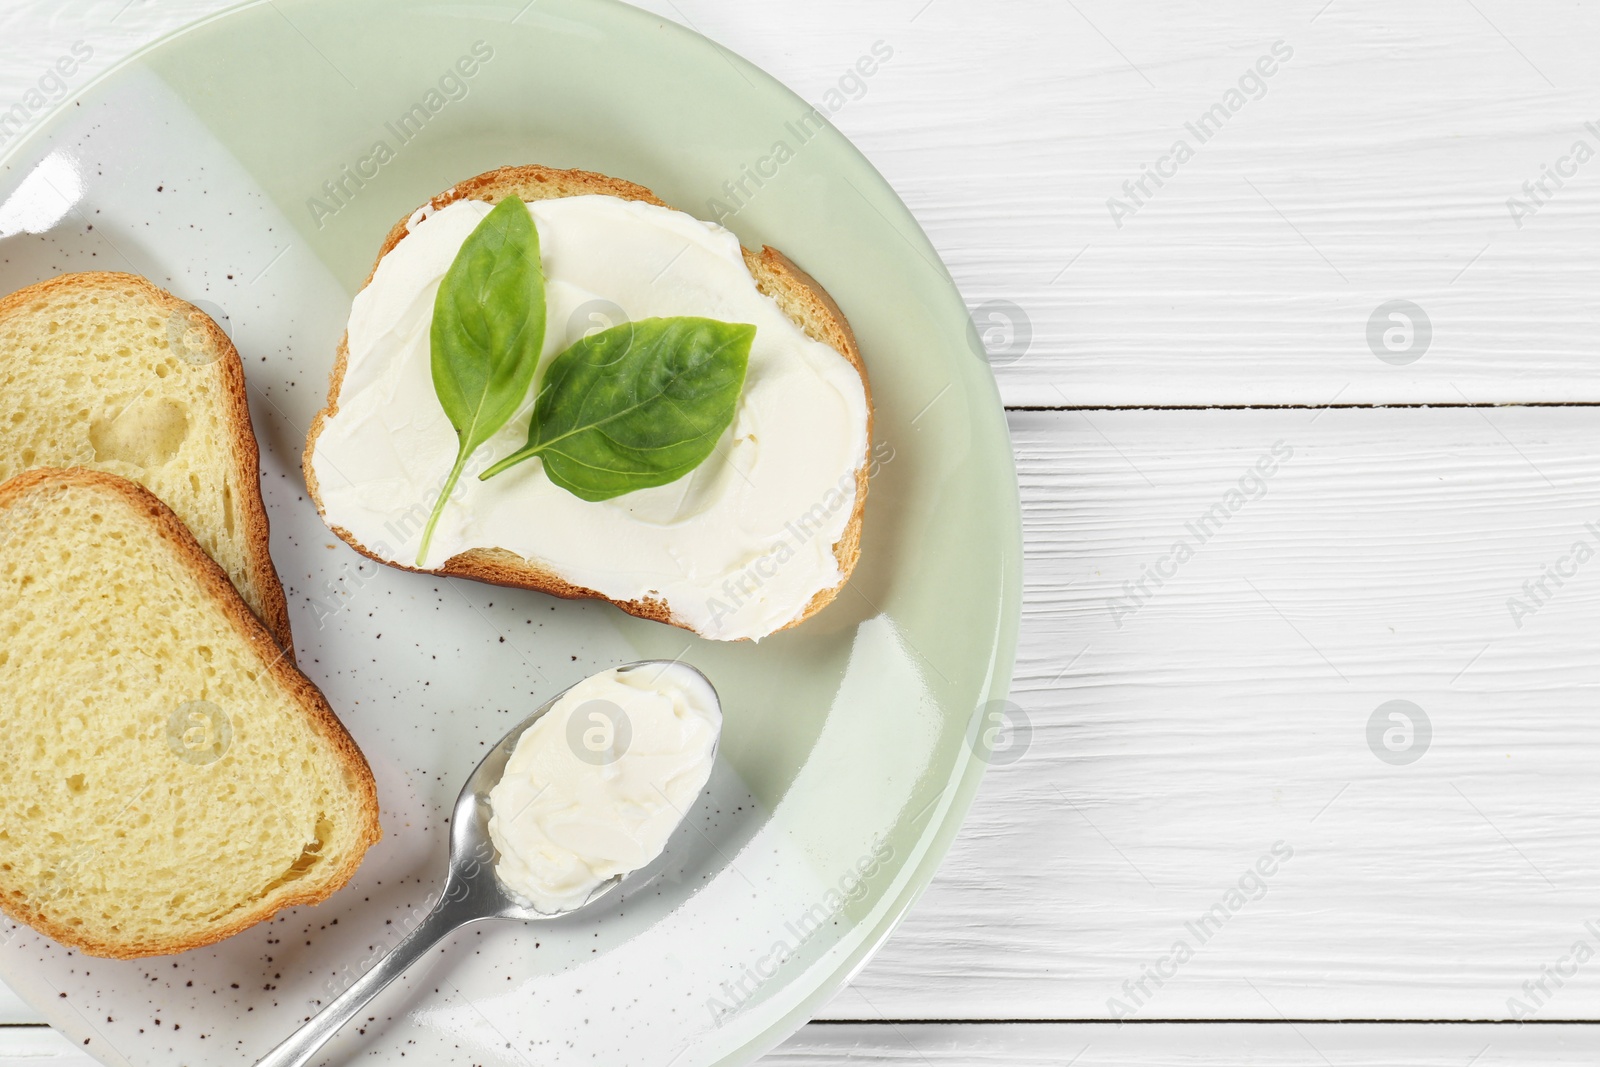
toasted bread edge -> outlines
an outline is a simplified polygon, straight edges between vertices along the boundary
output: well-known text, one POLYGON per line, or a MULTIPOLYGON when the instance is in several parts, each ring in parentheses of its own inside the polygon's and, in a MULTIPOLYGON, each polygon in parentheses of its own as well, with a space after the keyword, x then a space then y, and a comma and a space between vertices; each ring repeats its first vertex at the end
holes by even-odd
POLYGON ((382 837, 375 781, 367 761, 316 685, 302 674, 242 598, 223 569, 212 560, 173 511, 143 486, 114 474, 81 468, 34 468, 0 485, 0 513, 30 493, 54 486, 92 486, 115 494, 148 518, 157 535, 169 543, 212 602, 219 606, 242 638, 256 651, 272 675, 311 719, 315 730, 335 749, 340 762, 358 787, 360 825, 357 836, 358 847, 339 868, 329 871, 315 884, 289 883, 278 893, 240 911, 230 922, 187 939, 116 944, 88 940, 76 929, 0 895, 0 911, 56 940, 94 957, 128 959, 177 953, 219 942, 267 919, 286 907, 317 904, 344 886, 361 863, 367 849, 382 837))
POLYGON ((219 355, 215 363, 223 380, 223 392, 227 399, 229 421, 234 430, 228 445, 241 491, 235 504, 240 513, 251 577, 262 601, 262 620, 283 650, 293 659, 295 654, 285 592, 270 555, 270 528, 261 494, 259 446, 254 433, 241 357, 228 335, 204 312, 137 274, 98 271, 63 274, 17 291, 0 300, 0 321, 22 310, 27 302, 58 288, 80 286, 88 288, 132 285, 142 290, 154 304, 171 312, 183 310, 190 321, 202 324, 219 355))
MULTIPOLYGON (((775 249, 764 247, 760 253, 741 249, 758 289, 776 301, 793 322, 814 339, 832 347, 849 361, 862 380, 868 407, 867 454, 857 472, 857 491, 850 522, 833 548, 842 576, 838 583, 815 594, 801 614, 774 633, 800 625, 832 601, 849 580, 860 555, 860 540, 869 481, 874 417, 869 376, 851 328, 835 301, 815 280, 775 249), (792 301, 825 325, 820 332, 812 329, 786 306, 792 301)), ((414 572, 463 577, 503 586, 528 589, 568 599, 604 599, 628 614, 698 632, 672 615, 669 604, 653 598, 622 602, 572 583, 505 549, 475 549, 456 555, 438 569, 422 569, 384 559, 359 542, 348 530, 330 522, 329 528, 356 551, 384 565, 414 572)), ((502 167, 463 181, 431 199, 423 208, 434 212, 461 199, 477 199, 493 203, 513 194, 526 201, 599 193, 668 207, 644 186, 592 172, 525 165, 502 167)), ((302 465, 310 497, 327 522, 312 461, 317 441, 328 419, 336 413, 348 362, 348 333, 340 340, 330 378, 328 404, 315 416, 309 430, 302 465)), ((370 284, 379 262, 405 238, 413 213, 392 227, 363 286, 370 284)))

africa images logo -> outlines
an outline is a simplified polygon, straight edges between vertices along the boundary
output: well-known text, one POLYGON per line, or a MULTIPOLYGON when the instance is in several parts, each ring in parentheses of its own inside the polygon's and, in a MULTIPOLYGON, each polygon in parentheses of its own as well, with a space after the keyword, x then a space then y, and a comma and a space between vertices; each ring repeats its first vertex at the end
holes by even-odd
POLYGON ((4 145, 22 132, 38 116, 66 97, 70 81, 94 54, 93 47, 82 41, 76 41, 68 53, 62 56, 22 94, 21 98, 0 112, 0 145, 4 145))
POLYGON ((1140 176, 1123 181, 1121 198, 1114 195, 1107 198, 1106 205, 1111 223, 1118 230, 1154 198, 1167 182, 1177 177, 1181 168, 1196 156, 1198 149, 1218 136, 1229 121, 1251 102, 1263 99, 1269 92, 1269 81, 1294 55, 1294 49, 1286 41, 1278 40, 1271 45, 1270 54, 1262 54, 1218 100, 1199 113, 1195 120, 1184 122, 1184 134, 1176 137, 1166 152, 1150 164, 1141 164, 1140 176))
POLYGON ((1122 582, 1120 595, 1107 598, 1105 605, 1116 628, 1121 630, 1125 619, 1141 610, 1167 581, 1176 577, 1181 567, 1192 558, 1237 514, 1249 503, 1265 497, 1269 491, 1269 481, 1294 454, 1294 447, 1280 438, 1238 477, 1236 482, 1194 519, 1184 523, 1184 532, 1175 539, 1170 550, 1151 564, 1142 564, 1140 577, 1122 582))
POLYGON ((471 93, 471 81, 495 55, 494 48, 482 39, 471 45, 470 54, 461 56, 452 67, 446 69, 420 99, 383 126, 388 135, 377 138, 367 152, 353 163, 342 166, 338 174, 322 184, 323 197, 309 197, 305 204, 318 229, 323 228, 328 220, 346 208, 370 182, 379 176, 382 168, 397 158, 399 151, 418 137, 427 125, 449 105, 465 100, 471 93))

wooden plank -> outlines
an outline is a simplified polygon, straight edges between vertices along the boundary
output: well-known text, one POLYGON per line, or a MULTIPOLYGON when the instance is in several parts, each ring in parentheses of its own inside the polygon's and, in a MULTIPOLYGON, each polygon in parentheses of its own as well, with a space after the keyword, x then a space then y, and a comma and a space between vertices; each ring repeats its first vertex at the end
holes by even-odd
MULTIPOLYGON (((1585 53, 1600 27, 1600 10, 1572 9, 1556 20, 1506 0, 1425 0, 1399 8, 1373 0, 1315 0, 1288 6, 1263 0, 1227 5, 1020 2, 996 7, 972 0, 915 1, 902 7, 790 5, 794 16, 765 25, 702 3, 688 8, 703 28, 761 62, 778 63, 772 38, 792 25, 837 20, 839 37, 890 42, 896 57, 833 119, 894 184, 945 258, 971 305, 1001 302, 983 321, 1002 349, 997 372, 1010 405, 1435 402, 1595 399, 1600 389, 1593 358, 1593 249, 1600 224, 1600 162, 1571 159, 1576 140, 1600 153, 1600 98, 1585 53), (1381 361, 1367 342, 1368 323, 1383 304, 1403 298, 1425 310, 1432 340, 1410 366, 1381 361), (1573 174, 1530 195, 1522 183, 1544 179, 1546 164, 1573 174), (1196 133, 1201 116, 1219 104, 1224 118, 1196 133), (1008 317, 1027 323, 1027 342, 1008 328, 1008 317)), ((819 93, 832 73, 799 54, 778 68, 800 92, 819 93)))
POLYGON ((765 1067, 836 1067, 840 1063, 964 1067, 1159 1067, 1325 1067, 1329 1063, 1393 1067, 1453 1067, 1516 1064, 1526 1067, 1592 1064, 1600 1047, 1600 1031, 1584 1025, 1514 1027, 1461 1024, 1428 1026, 1396 1024, 1250 1024, 1230 1023, 1130 1025, 1040 1024, 969 1025, 897 1023, 890 1025, 811 1025, 759 1062, 765 1067))
MULTIPOLYGON (((1419 1027, 1400 1024, 1168 1024, 1116 1026, 1101 1024, 1003 1024, 999 1025, 898 1023, 892 1024, 810 1025, 758 1062, 764 1067, 837 1067, 839 1063, 968 1067, 1190 1067, 1307 1067, 1331 1062, 1408 1067, 1455 1067, 1474 1062, 1486 1067, 1510 1063, 1530 1067, 1593 1064, 1600 1035, 1592 1026, 1572 1025, 1517 1028, 1464 1024, 1419 1027)), ((11 1067, 91 1067, 95 1062, 65 1039, 44 1027, 0 1027, 0 1061, 11 1067)))
MULTIPOLYGON (((992 7, 977 0, 913 0, 887 5, 777 0, 754 19, 744 7, 705 0, 648 0, 660 16, 689 24, 757 63, 826 110, 902 194, 941 253, 992 341, 1005 400, 1016 405, 1475 402, 1600 399, 1593 344, 1597 303, 1592 251, 1600 225, 1600 161, 1575 162, 1575 141, 1600 152, 1600 97, 1586 52, 1600 30, 1600 9, 1578 6, 1547 17, 1507 0, 1424 0, 1398 8, 1377 0, 1309 0, 1292 8, 1262 0, 1217 7, 1166 0, 1136 6, 1027 0, 992 7), (1382 361, 1368 344, 1368 320, 1394 299, 1421 306, 1432 330, 1427 348, 1407 366, 1382 361), (881 40, 894 54, 866 79, 853 66, 881 40), (1203 139, 1187 127, 1216 104, 1228 115, 1203 139), (1194 153, 1184 164, 1162 161, 1181 138, 1194 153), (1157 165, 1174 172, 1159 188, 1143 175, 1157 165), (1572 171, 1556 187, 1545 166, 1572 171), (1112 198, 1134 209, 1113 221, 1112 198)), ((21 98, 78 39, 94 49, 88 72, 227 0, 187 0, 129 7, 111 24, 103 12, 31 0, 0 11, 0 109, 21 98)))
POLYGON ((44 1026, 8 1026, 0 1026, 0 1062, 10 1067, 95 1067, 97 1061, 60 1034, 44 1026))
POLYGON ((992 768, 960 838, 931 888, 884 949, 824 1013, 833 1018, 1110 1018, 1262 1018, 1511 1018, 1518 1002, 1537 1018, 1595 1018, 1600 1012, 1600 962, 1574 963, 1574 944, 1598 953, 1600 788, 1592 757, 1600 743, 1600 565, 1570 546, 1600 544, 1600 426, 1584 408, 1013 414, 1021 474, 1027 541, 1025 621, 1014 694, 1032 726, 1024 758, 992 768), (1432 725, 1431 746, 1409 766, 1386 763, 1368 745, 1369 719, 1392 699, 1419 705, 1432 725), (1118 614, 1125 583, 1156 567, 1176 572, 1134 611, 1118 614), (1174 568, 1176 543, 1193 544, 1213 505, 1225 509, 1206 542, 1174 568), (1560 586, 1542 576, 1555 564, 1575 573, 1560 586), (1536 609, 1516 622, 1508 600, 1536 609), (1172 960, 1181 940, 1193 958, 1172 960))

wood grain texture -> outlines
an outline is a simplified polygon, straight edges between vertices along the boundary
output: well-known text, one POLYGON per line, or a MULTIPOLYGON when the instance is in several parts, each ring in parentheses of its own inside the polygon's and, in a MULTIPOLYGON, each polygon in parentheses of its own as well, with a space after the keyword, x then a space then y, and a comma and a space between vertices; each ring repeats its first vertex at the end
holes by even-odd
POLYGON ((1596 1018, 1600 962, 1583 965, 1536 1001, 1524 989, 1584 942, 1598 954, 1600 858, 1592 847, 1600 721, 1592 712, 1600 674, 1600 562, 1575 563, 1574 543, 1600 553, 1600 430, 1586 408, 1518 409, 1013 413, 1027 536, 1027 600, 1014 696, 1032 726, 1024 757, 992 769, 958 842, 925 898, 827 1014, 855 1018, 1108 1018, 1124 1003, 1140 1018, 1508 1018, 1514 996, 1541 1018, 1596 1018), (1367 744, 1368 718, 1394 699, 1413 701, 1432 723, 1432 745, 1410 766, 1384 763, 1367 744), (1203 942, 1191 928, 1280 841, 1294 852, 1203 942), (1175 573, 1134 612, 1113 618, 1123 586, 1157 565, 1175 573), (1182 940, 1194 954, 1163 985, 1128 992, 1182 940), (1574 574, 1534 603, 1522 587, 1565 558, 1574 574), (1187 527, 1230 500, 1238 504, 1202 546, 1187 527), (1276 446, 1292 452, 1254 489, 1258 461, 1276 446), (1538 608, 1518 626, 1507 605, 1512 596, 1538 608), (1174 569, 1176 543, 1197 545, 1174 569))
MULTIPOLYGON (((1600 93, 1584 52, 1600 26, 1600 11, 1571 5, 1542 15, 1504 0, 1428 0, 1403 7, 1361 0, 1216 5, 1019 2, 996 6, 958 0, 804 10, 782 27, 832 22, 837 34, 892 42, 896 58, 835 119, 899 190, 946 259, 971 305, 1008 300, 1025 316, 1032 339, 1017 344, 1002 315, 982 321, 1009 350, 997 367, 1007 403, 1033 405, 1463 402, 1594 398, 1592 247, 1600 217, 1600 161, 1577 167, 1519 227, 1506 204, 1582 139, 1600 151, 1600 136, 1583 125, 1600 117, 1600 93), (1424 356, 1407 367, 1380 362, 1366 343, 1367 322, 1379 304, 1407 298, 1426 309, 1434 335, 1424 356), (1204 140, 1185 127, 1217 103, 1234 108, 1204 140), (1293 54, 1241 91, 1239 82, 1277 45, 1293 54), (1123 187, 1159 164, 1172 174, 1133 197, 1123 187), (1114 196, 1134 211, 1118 223, 1107 204, 1114 196), (1161 164, 1182 139, 1193 158, 1161 164)), ((691 8, 704 30, 770 67, 774 24, 691 8)), ((802 93, 823 79, 775 66, 802 93)))
POLYGON ((66 1038, 46 1027, 38 1026, 0 1026, 0 1061, 11 1067, 96 1067, 97 1062, 81 1048, 75 1046, 66 1038))
MULTIPOLYGON (((1102 1024, 1010 1024, 996 1025, 897 1023, 888 1025, 812 1025, 762 1059, 763 1067, 837 1067, 842 1064, 936 1067, 1309 1067, 1328 1064, 1380 1064, 1386 1067, 1504 1067, 1572 1067, 1594 1063, 1594 1039, 1588 1027, 1569 1025, 1520 1029, 1464 1024, 1417 1027, 1394 1024, 1161 1024, 1118 1027, 1102 1024)), ((0 1050, 8 1067, 94 1067, 96 1060, 43 1026, 0 1028, 0 1050)))
POLYGON ((1366 1064, 1387 1067, 1499 1067, 1509 1064, 1537 1067, 1594 1063, 1595 1037, 1585 1026, 1515 1028, 1460 1024, 1420 1027, 1391 1024, 1162 1024, 1150 1025, 1020 1024, 976 1026, 897 1023, 889 1025, 836 1025, 808 1027, 762 1061, 764 1067, 836 1067, 840 1064, 901 1065, 908 1067, 1219 1067, 1323 1067, 1329 1064, 1366 1064))

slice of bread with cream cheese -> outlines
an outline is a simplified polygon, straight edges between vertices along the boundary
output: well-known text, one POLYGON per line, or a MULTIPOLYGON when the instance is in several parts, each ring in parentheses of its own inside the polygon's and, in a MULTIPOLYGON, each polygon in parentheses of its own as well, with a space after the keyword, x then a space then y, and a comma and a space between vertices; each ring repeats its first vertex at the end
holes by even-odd
POLYGON ((803 622, 836 597, 857 562, 868 478, 873 410, 865 367, 843 313, 817 283, 776 250, 744 251, 730 231, 669 208, 641 186, 591 173, 522 165, 489 172, 449 189, 393 228, 354 307, 331 377, 328 404, 313 422, 303 461, 309 490, 327 524, 358 551, 389 565, 537 590, 566 598, 601 598, 636 616, 676 625, 716 640, 758 639, 803 622), (733 424, 701 466, 673 482, 599 501, 584 500, 554 483, 534 460, 484 482, 477 477, 488 465, 517 451, 527 439, 534 397, 477 454, 443 510, 426 555, 418 558, 425 525, 456 458, 458 439, 436 393, 430 367, 430 331, 436 295, 458 252, 494 204, 510 196, 524 200, 537 228, 547 309, 541 369, 570 345, 599 328, 656 317, 695 316, 756 327, 733 424))

